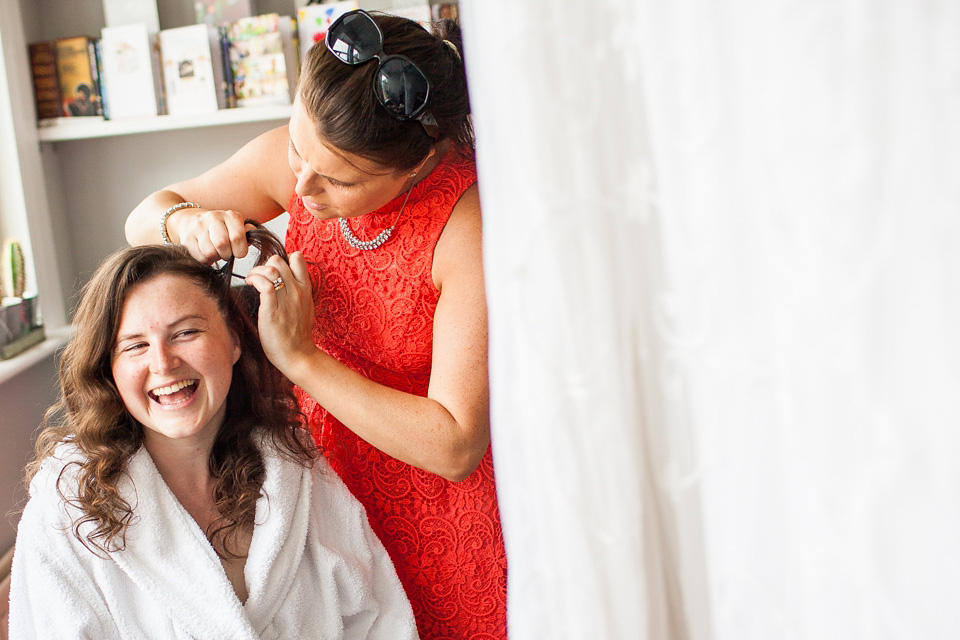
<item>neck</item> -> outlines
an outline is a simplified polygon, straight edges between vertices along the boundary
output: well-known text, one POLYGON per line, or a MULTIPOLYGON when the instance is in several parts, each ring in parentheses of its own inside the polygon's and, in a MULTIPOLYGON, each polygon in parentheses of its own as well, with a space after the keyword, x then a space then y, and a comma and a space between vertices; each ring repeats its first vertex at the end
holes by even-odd
POLYGON ((433 170, 438 165, 449 150, 450 146, 450 140, 444 140, 435 145, 433 154, 429 156, 417 170, 416 175, 408 188, 412 188, 414 186, 430 174, 433 170))
POLYGON ((181 503, 195 502, 201 496, 211 495, 213 479, 209 469, 209 457, 212 450, 212 443, 202 443, 151 439, 146 438, 144 444, 162 478, 181 503))

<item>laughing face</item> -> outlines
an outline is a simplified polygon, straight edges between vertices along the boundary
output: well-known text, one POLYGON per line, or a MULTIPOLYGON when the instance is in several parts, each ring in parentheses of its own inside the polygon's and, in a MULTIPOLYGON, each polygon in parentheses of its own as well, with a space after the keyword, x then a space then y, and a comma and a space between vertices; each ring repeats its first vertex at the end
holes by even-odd
POLYGON ((146 447, 174 440, 194 441, 198 444, 211 444, 224 419, 227 395, 232 381, 232 368, 240 356, 241 350, 236 336, 228 327, 215 302, 194 282, 182 276, 164 274, 131 287, 124 303, 112 360, 112 373, 117 388, 128 411, 144 428, 146 447))

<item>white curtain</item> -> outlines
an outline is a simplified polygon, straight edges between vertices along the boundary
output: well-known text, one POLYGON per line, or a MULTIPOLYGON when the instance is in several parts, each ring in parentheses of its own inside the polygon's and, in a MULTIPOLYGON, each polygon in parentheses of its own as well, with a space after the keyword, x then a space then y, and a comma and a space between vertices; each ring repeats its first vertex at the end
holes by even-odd
POLYGON ((960 639, 960 199, 960 4, 955 0, 580 0, 460 0, 478 144, 489 311, 493 444, 509 564, 510 639, 708 640, 960 639))

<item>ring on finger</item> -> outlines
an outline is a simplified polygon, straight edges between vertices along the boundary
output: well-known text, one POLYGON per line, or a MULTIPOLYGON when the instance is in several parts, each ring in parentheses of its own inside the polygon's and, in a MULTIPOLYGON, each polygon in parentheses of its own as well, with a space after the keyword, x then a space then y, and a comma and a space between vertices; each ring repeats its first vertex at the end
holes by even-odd
POLYGON ((273 284, 275 291, 279 291, 285 287, 285 284, 282 278, 283 277, 278 277, 277 279, 273 281, 273 284))

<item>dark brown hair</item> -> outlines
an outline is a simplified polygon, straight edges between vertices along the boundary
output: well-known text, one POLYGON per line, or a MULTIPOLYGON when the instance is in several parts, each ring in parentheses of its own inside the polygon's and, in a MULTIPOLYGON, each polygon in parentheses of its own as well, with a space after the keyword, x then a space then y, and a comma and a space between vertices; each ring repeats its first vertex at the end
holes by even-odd
MULTIPOLYGON (((28 482, 60 444, 68 442, 82 452, 84 460, 68 463, 77 466, 77 486, 63 487, 66 476, 62 471, 57 484, 61 496, 83 514, 74 524, 74 535, 89 548, 107 552, 124 548, 126 529, 135 517, 132 507, 123 499, 118 487, 129 459, 143 445, 143 428, 125 407, 112 377, 112 361, 120 318, 128 293, 133 287, 163 275, 179 276, 197 284, 217 305, 228 327, 236 334, 241 348, 226 401, 226 414, 210 454, 209 469, 216 480, 215 497, 219 517, 206 533, 215 549, 224 557, 234 557, 233 534, 252 524, 265 473, 262 456, 254 441, 264 434, 280 454, 308 466, 317 451, 303 435, 304 420, 295 399, 291 383, 266 359, 254 324, 240 299, 244 288, 231 286, 230 268, 216 269, 196 261, 180 246, 149 245, 120 250, 105 260, 84 288, 74 318, 75 335, 63 351, 59 366, 61 397, 47 412, 36 446, 36 458, 27 468, 28 482), (79 531, 84 524, 93 524, 85 535, 79 531)), ((282 245, 268 230, 260 229, 248 232, 248 240, 260 250, 259 264, 278 251, 285 258, 282 245)))
POLYGON ((373 61, 357 65, 344 64, 328 51, 324 42, 317 42, 308 52, 302 65, 298 94, 320 137, 335 148, 368 160, 382 167, 401 172, 409 171, 422 162, 433 145, 442 140, 452 140, 456 152, 473 153, 474 141, 459 24, 449 19, 434 24, 434 34, 429 33, 417 23, 408 19, 375 12, 369 12, 383 34, 385 54, 405 55, 425 73, 432 86, 427 109, 436 120, 438 129, 434 137, 429 136, 419 121, 396 121, 377 101, 372 88, 378 65, 373 61))

